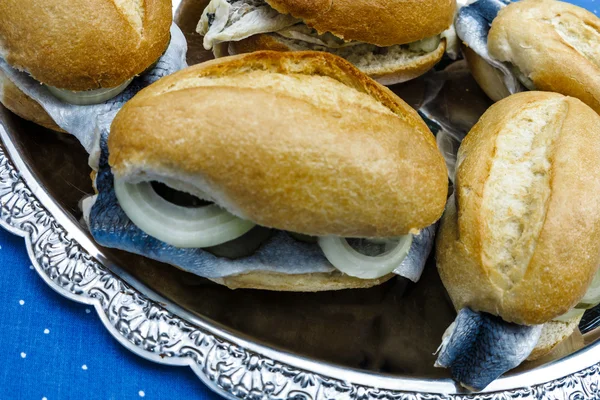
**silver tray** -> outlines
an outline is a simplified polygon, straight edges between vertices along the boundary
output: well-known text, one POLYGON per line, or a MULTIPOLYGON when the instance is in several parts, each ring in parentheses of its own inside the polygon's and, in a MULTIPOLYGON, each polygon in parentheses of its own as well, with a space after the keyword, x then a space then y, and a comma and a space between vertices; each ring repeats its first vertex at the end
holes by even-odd
MULTIPOLYGON (((96 245, 81 223, 80 198, 92 191, 86 154, 74 138, 49 131, 18 118, 0 106, 0 226, 24 239, 33 265, 43 280, 52 288, 69 299, 94 306, 106 329, 127 349, 145 358, 162 364, 191 367, 200 379, 214 391, 228 399, 287 399, 292 400, 343 399, 363 400, 388 399, 402 400, 473 399, 600 399, 600 346, 595 341, 600 335, 600 312, 594 309, 586 315, 581 325, 582 348, 561 348, 540 363, 526 364, 495 382, 483 393, 471 394, 461 391, 443 370, 433 369, 434 353, 444 331, 455 316, 431 261, 420 283, 412 286, 399 279, 372 289, 313 294, 275 293, 245 290, 233 291, 165 265, 96 245)), ((181 5, 178 22, 190 40, 190 64, 210 56, 198 49, 199 38, 192 34, 201 1, 191 0, 181 5)), ((393 89, 414 104, 419 102, 418 82, 393 89)))

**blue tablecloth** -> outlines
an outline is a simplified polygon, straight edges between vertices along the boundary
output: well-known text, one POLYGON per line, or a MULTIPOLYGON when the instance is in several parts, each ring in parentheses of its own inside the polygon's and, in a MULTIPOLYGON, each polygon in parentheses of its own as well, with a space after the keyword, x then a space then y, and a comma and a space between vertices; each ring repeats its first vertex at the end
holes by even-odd
MULTIPOLYGON (((95 310, 65 299, 50 289, 32 269, 22 240, 0 229, 0 264, 2 271, 0 282, 0 343, 3 355, 0 370, 0 400, 127 399, 203 399, 215 400, 219 398, 204 386, 189 368, 161 366, 143 359, 129 352, 112 338, 95 314, 95 310)), ((594 0, 575 0, 571 3, 585 7, 597 14, 598 3, 594 0)))
POLYGON ((22 239, 0 229, 0 266, 1 270, 0 289, 0 342, 2 354, 0 372, 0 400, 52 400, 75 399, 79 400, 112 399, 198 399, 215 400, 220 398, 208 390, 189 368, 163 366, 147 361, 125 349, 106 331, 93 308, 67 300, 49 288, 32 268, 22 239))

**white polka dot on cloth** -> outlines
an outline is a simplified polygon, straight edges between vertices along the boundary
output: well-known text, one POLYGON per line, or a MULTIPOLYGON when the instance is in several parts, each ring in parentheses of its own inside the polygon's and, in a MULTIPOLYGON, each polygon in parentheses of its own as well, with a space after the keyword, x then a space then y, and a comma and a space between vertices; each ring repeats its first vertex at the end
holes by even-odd
POLYGON ((19 300, 19 303, 21 306, 25 304, 24 300, 19 300))
POLYGON ((43 333, 45 334, 49 334, 50 333, 49 329, 44 329, 43 333))
POLYGON ((90 309, 85 309, 85 311, 88 315, 91 311, 90 309))
POLYGON ((81 369, 82 367, 82 370, 87 370, 88 369, 87 365, 83 364, 85 365, 82 365, 81 369))
POLYGON ((42 400, 49 400, 45 397, 43 397, 42 400))
POLYGON ((30 265, 29 268, 31 270, 35 269, 34 268, 33 265, 30 265))
POLYGON ((145 392, 140 390, 138 393, 140 397, 145 397, 145 392))
POLYGON ((26 358, 27 355, 25 354, 27 353, 21 352, 20 354, 22 359, 26 358))

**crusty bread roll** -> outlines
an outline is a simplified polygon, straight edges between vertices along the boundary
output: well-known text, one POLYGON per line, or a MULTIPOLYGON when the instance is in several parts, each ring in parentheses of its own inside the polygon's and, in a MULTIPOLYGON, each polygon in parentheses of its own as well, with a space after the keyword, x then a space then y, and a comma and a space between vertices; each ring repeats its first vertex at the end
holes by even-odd
POLYGON ((317 236, 334 235, 348 237, 391 237, 417 232, 437 221, 443 211, 448 187, 446 166, 430 131, 415 111, 390 91, 367 77, 345 60, 326 53, 308 52, 259 52, 221 59, 194 66, 164 78, 140 92, 122 108, 112 125, 109 140, 110 164, 116 179, 129 181, 156 180, 175 188, 216 202, 234 214, 263 226, 317 236))
POLYGON ((491 56, 500 61, 512 63, 527 77, 532 81, 537 90, 550 91, 578 98, 596 111, 600 113, 600 19, 592 13, 584 9, 568 3, 552 0, 523 0, 509 5, 500 12, 493 22, 488 37, 488 48, 491 56))
POLYGON ((459 150, 455 194, 450 200, 443 218, 437 242, 437 262, 440 275, 456 308, 466 307, 500 316, 507 321, 525 325, 545 323, 565 313, 577 304, 586 291, 600 263, 600 142, 600 116, 579 100, 553 93, 539 92, 524 92, 504 99, 490 108, 466 137, 459 150))
POLYGON ((26 71, 39 81, 50 86, 76 91, 116 87, 145 70, 157 60, 167 47, 170 36, 169 29, 172 18, 172 6, 170 0, 1 0, 0 5, 0 55, 13 67, 26 71))
POLYGON ((338 37, 348 41, 353 40, 373 44, 382 47, 408 43, 440 34, 452 24, 456 7, 456 0, 339 0, 334 2, 326 0, 266 0, 270 5, 282 14, 290 14, 295 17, 302 19, 304 23, 320 32, 330 32, 338 37))
POLYGON ((61 132, 64 132, 54 121, 38 103, 26 95, 8 78, 4 72, 0 69, 0 102, 8 109, 17 115, 23 118, 31 121, 46 128, 61 132))
MULTIPOLYGON (((442 59, 446 49, 446 42, 444 38, 439 44, 435 51, 421 54, 408 51, 400 45, 390 46, 385 52, 379 53, 375 50, 365 49, 358 51, 354 47, 335 49, 331 49, 332 53, 341 56, 351 62, 363 72, 384 85, 390 85, 408 81, 422 75, 431 69, 442 59)), ((305 42, 291 40, 278 35, 268 34, 260 34, 235 42, 228 42, 228 54, 233 55, 263 50, 284 51, 300 51, 315 50, 318 46, 305 42)))

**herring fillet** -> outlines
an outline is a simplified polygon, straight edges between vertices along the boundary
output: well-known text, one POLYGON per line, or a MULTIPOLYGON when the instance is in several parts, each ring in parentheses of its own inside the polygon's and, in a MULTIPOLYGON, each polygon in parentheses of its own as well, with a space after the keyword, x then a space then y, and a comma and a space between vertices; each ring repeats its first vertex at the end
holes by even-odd
POLYGON ((259 0, 250 1, 246 0, 212 0, 204 11, 197 27, 197 32, 204 36, 203 44, 206 50, 210 50, 217 44, 230 41, 238 41, 257 34, 274 32, 297 24, 300 20, 289 15, 280 13, 268 5, 265 1, 259 0))
POLYGON ((537 344, 542 332, 543 325, 528 326, 509 323, 496 316, 485 313, 475 312, 468 308, 463 308, 459 313, 455 321, 448 329, 444 335, 435 367, 450 368, 452 377, 464 387, 471 390, 480 391, 484 389, 492 382, 506 372, 520 365, 531 353, 537 344))

